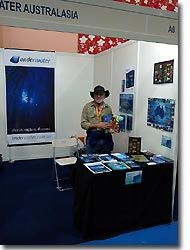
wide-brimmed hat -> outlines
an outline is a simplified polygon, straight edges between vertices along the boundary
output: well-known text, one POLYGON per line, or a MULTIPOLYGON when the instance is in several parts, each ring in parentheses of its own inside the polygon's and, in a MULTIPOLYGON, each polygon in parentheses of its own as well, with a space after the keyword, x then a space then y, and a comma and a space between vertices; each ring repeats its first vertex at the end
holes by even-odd
POLYGON ((94 98, 94 94, 98 94, 96 95, 101 94, 105 93, 105 98, 107 98, 108 97, 110 93, 109 94, 109 90, 105 90, 103 86, 97 85, 94 89, 94 91, 91 91, 90 94, 91 97, 94 98))

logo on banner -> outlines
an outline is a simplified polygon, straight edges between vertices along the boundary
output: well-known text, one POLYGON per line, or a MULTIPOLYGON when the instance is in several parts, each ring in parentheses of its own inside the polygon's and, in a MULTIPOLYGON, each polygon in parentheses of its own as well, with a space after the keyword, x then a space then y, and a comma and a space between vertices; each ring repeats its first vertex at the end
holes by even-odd
POLYGON ((12 58, 11 56, 10 62, 14 63, 18 63, 19 62, 19 58, 21 57, 17 56, 13 56, 12 58))
POLYGON ((43 63, 48 64, 50 63, 50 59, 46 58, 40 58, 24 57, 17 56, 13 56, 10 58, 10 62, 15 63, 20 63, 18 62, 25 63, 43 63))

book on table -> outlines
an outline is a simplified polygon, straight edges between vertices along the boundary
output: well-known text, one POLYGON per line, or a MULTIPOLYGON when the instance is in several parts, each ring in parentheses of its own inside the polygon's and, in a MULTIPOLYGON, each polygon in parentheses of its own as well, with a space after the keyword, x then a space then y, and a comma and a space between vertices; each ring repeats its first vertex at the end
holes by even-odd
POLYGON ((149 160, 144 156, 146 155, 140 154, 139 154, 135 155, 137 154, 133 155, 134 154, 131 155, 134 160, 138 162, 149 162, 149 160))
POLYGON ((151 156, 149 160, 152 162, 154 162, 158 164, 162 164, 165 163, 165 160, 164 160, 160 158, 155 155, 152 157, 151 156))
POLYGON ((92 163, 86 163, 84 164, 92 173, 97 174, 101 173, 113 171, 110 169, 105 165, 101 162, 94 162, 92 163))
POLYGON ((122 152, 120 153, 111 153, 111 157, 112 156, 116 159, 120 161, 123 161, 124 162, 130 159, 130 157, 124 153, 122 152))
POLYGON ((150 161, 153 162, 157 163, 158 164, 168 163, 172 163, 175 161, 171 159, 162 155, 159 155, 157 154, 155 155, 151 157, 150 156, 150 161))
POLYGON ((171 159, 162 155, 156 155, 156 157, 157 157, 164 161, 169 163, 173 163, 175 161, 171 159))
POLYGON ((130 169, 130 167, 126 164, 125 163, 120 161, 121 162, 118 161, 116 162, 106 162, 105 164, 110 168, 113 170, 117 170, 130 169))
POLYGON ((131 168, 140 168, 141 166, 135 162, 131 160, 124 162, 131 168))
POLYGON ((80 159, 85 163, 90 163, 94 162, 94 159, 90 158, 86 155, 87 156, 82 155, 78 157, 80 158, 78 159, 80 159))
POLYGON ((108 154, 99 154, 98 158, 97 159, 102 162, 112 161, 117 162, 117 158, 116 160, 115 158, 108 154))
POLYGON ((148 158, 154 156, 155 154, 151 152, 146 150, 142 150, 141 153, 142 153, 148 158))

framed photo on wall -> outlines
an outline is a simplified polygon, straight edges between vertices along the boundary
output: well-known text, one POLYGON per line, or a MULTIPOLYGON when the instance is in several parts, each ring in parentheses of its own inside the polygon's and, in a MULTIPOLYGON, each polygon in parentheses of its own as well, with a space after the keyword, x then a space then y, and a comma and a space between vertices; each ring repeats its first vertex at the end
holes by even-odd
POLYGON ((126 121, 127 125, 126 123, 126 129, 130 131, 132 130, 133 122, 133 116, 131 115, 127 115, 127 120, 126 121))
POLYGON ((174 121, 174 114, 175 104, 175 100, 171 99, 157 98, 148 98, 148 106, 147 121, 147 125, 159 129, 166 131, 171 132, 173 131, 174 121))
POLYGON ((133 154, 131 153, 140 154, 141 152, 141 137, 129 137, 128 152, 128 153, 133 154))
POLYGON ((172 138, 171 137, 162 135, 162 138, 161 145, 166 147, 171 148, 172 146, 172 138))
POLYGON ((154 78, 153 83, 156 84, 173 83, 174 64, 174 60, 170 60, 170 61, 159 62, 154 64, 154 78))
POLYGON ((129 88, 134 87, 134 83, 135 71, 134 69, 127 69, 126 72, 126 88, 129 88))

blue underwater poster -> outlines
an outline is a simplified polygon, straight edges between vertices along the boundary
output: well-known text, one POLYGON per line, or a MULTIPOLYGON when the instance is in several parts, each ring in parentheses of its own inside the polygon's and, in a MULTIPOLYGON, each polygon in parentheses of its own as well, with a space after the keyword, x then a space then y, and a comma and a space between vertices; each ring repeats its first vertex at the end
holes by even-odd
POLYGON ((129 114, 133 114, 133 94, 120 94, 119 107, 119 111, 123 113, 129 114))
POLYGON ((171 99, 153 98, 148 98, 148 108, 147 121, 147 125, 159 129, 166 131, 171 132, 173 131, 174 121, 174 114, 175 104, 175 100, 171 99))
POLYGON ((134 80, 135 74, 135 70, 130 70, 126 72, 126 88, 129 88, 134 87, 134 80))
POLYGON ((22 144, 45 143, 50 142, 54 136, 55 132, 54 109, 54 66, 49 64, 50 60, 54 61, 51 55, 48 58, 48 53, 44 52, 22 51, 9 50, 8 55, 6 55, 7 60, 10 59, 5 67, 6 81, 6 96, 7 118, 7 131, 8 143, 9 145, 16 144, 22 144), (48 63, 48 66, 43 64, 48 63), (13 57, 14 54, 18 55, 13 57))

